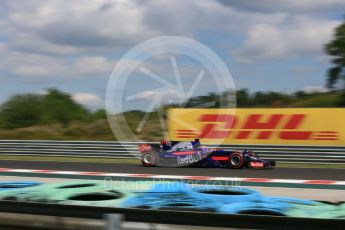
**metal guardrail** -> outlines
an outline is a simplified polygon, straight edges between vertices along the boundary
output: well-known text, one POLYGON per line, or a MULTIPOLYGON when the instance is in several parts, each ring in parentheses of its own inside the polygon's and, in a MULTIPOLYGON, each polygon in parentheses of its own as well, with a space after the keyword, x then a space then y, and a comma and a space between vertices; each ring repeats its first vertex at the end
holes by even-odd
POLYGON ((203 212, 176 211, 162 210, 129 209, 102 207, 63 205, 43 203, 19 202, 11 201, 0 201, 0 212, 50 216, 54 216, 78 218, 97 219, 103 219, 106 214, 123 214, 125 221, 138 222, 183 225, 203 226, 214 227, 238 228, 255 229, 342 229, 345 225, 345 219, 326 219, 304 218, 297 218, 277 216, 240 214, 236 215, 223 214, 219 214, 203 212))
MULTIPOLYGON (((114 158, 120 158, 129 159, 141 156, 137 149, 138 142, 121 142, 123 143, 107 141, 49 141, 27 140, 0 140, 0 154, 3 155, 51 156, 74 157, 91 157, 114 158)), ((317 146, 298 146, 252 145, 222 145, 218 147, 228 150, 241 150, 246 149, 255 151, 263 158, 275 160, 282 163, 298 163, 321 164, 345 164, 345 147, 317 146)))

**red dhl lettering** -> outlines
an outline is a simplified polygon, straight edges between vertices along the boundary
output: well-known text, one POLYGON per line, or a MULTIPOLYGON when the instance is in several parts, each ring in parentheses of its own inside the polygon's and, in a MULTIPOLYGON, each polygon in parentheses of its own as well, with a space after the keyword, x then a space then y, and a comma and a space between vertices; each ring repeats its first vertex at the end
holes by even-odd
POLYGON ((334 131, 317 131, 299 130, 301 126, 307 117, 307 114, 273 114, 269 115, 259 114, 252 114, 245 118, 241 126, 239 123, 240 119, 234 115, 228 114, 204 114, 200 116, 199 121, 203 123, 200 132, 193 130, 177 130, 176 137, 181 138, 193 138, 195 137, 209 139, 223 139, 229 137, 233 139, 252 139, 267 140, 274 137, 283 140, 338 140, 339 133, 334 131))

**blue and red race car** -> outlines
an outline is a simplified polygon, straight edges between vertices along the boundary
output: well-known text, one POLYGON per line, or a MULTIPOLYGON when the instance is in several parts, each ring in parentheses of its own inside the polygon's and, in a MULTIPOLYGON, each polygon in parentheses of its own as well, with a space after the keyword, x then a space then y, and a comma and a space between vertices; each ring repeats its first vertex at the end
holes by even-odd
POLYGON ((143 166, 152 166, 175 167, 183 166, 196 167, 215 167, 239 169, 243 168, 266 169, 275 167, 275 161, 260 159, 257 154, 247 150, 241 151, 228 151, 216 148, 209 148, 205 146, 201 146, 200 142, 197 138, 195 141, 179 142, 164 142, 160 145, 156 144, 139 144, 138 148, 141 153, 141 161, 143 166))

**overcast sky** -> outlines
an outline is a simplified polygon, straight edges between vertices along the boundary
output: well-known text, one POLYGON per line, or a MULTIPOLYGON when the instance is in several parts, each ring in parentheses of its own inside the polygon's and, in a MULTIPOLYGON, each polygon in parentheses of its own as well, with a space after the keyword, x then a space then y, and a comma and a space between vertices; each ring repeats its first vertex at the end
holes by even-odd
POLYGON ((258 1, 230 0, 150 0, 146 1, 124 0, 32 0, 28 1, 18 0, 1 0, 0 5, 0 103, 12 95, 27 92, 42 93, 46 88, 55 87, 72 94, 77 101, 93 108, 104 108, 104 98, 107 81, 117 60, 136 44, 149 38, 165 35, 176 35, 190 37, 203 43, 215 51, 223 60, 231 71, 237 88, 247 88, 253 91, 273 91, 292 92, 298 90, 320 88, 324 85, 326 71, 329 66, 329 57, 324 54, 322 46, 331 39, 334 28, 342 22, 345 11, 345 0, 262 0, 258 1))

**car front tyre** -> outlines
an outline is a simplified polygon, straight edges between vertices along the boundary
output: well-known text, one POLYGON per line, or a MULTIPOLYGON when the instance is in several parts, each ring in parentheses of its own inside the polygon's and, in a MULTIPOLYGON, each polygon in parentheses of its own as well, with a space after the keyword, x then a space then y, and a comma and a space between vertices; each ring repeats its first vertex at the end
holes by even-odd
POLYGON ((243 168, 244 164, 244 158, 242 154, 243 153, 237 152, 233 152, 235 153, 231 153, 229 157, 228 163, 230 168, 236 169, 240 169, 243 168))

